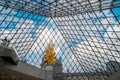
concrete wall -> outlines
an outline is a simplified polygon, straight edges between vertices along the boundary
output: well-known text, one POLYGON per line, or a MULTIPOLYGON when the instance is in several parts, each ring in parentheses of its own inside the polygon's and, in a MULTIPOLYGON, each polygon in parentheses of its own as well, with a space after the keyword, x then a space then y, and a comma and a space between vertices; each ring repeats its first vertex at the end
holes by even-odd
POLYGON ((118 71, 112 75, 107 79, 105 80, 120 80, 120 70, 118 71))
POLYGON ((7 73, 7 75, 16 76, 20 76, 22 79, 19 80, 44 80, 45 76, 46 77, 46 80, 52 80, 52 71, 46 71, 46 75, 45 75, 45 71, 36 67, 33 66, 20 61, 19 63, 18 61, 18 65, 14 65, 3 61, 0 61, 0 71, 7 73))
POLYGON ((48 70, 46 71, 42 69, 36 67, 28 64, 18 60, 20 59, 18 58, 16 50, 13 48, 9 48, 5 46, 0 46, 0 72, 3 72, 7 75, 2 76, 1 74, 0 76, 1 78, 1 76, 6 78, 9 77, 9 78, 18 76, 19 78, 20 76, 19 80, 52 80, 52 71, 49 70, 48 72, 48 70), (13 64, 14 63, 16 64, 13 64))

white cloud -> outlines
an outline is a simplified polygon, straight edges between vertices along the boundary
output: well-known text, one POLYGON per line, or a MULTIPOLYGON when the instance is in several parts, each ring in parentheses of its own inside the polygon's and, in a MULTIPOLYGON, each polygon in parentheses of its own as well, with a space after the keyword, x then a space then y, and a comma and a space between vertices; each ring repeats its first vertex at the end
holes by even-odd
MULTIPOLYGON (((101 27, 92 26, 91 30, 90 27, 86 25, 84 26, 81 25, 79 26, 78 27, 75 21, 71 22, 71 21, 64 22, 66 21, 60 22, 57 24, 70 24, 66 26, 58 26, 56 27, 52 20, 51 23, 53 24, 52 28, 48 29, 47 26, 44 29, 45 26, 40 25, 36 32, 36 36, 38 36, 39 36, 36 41, 34 40, 37 38, 31 38, 32 34, 31 35, 30 33, 32 29, 33 29, 35 25, 33 21, 28 19, 23 23, 25 24, 18 23, 15 28, 17 29, 13 29, 11 33, 10 30, 5 30, 4 34, 0 37, 2 38, 8 34, 13 33, 7 37, 9 38, 13 37, 12 43, 14 43, 16 40, 15 38, 17 38, 17 41, 17 42, 21 42, 18 44, 18 43, 13 44, 16 46, 21 46, 21 50, 24 48, 28 49, 27 48, 29 47, 25 44, 31 44, 32 47, 28 53, 34 52, 34 56, 37 55, 37 59, 39 59, 38 62, 39 64, 39 61, 41 62, 41 58, 38 57, 41 51, 42 53, 47 47, 47 46, 51 39, 52 39, 54 44, 56 55, 61 55, 62 53, 61 48, 66 48, 67 46, 64 39, 63 40, 63 36, 68 36, 68 35, 60 33, 57 28, 58 27, 62 29, 73 29, 64 31, 68 33, 68 34, 72 34, 74 29, 80 30, 79 31, 74 31, 74 33, 78 33, 81 35, 88 35, 88 33, 85 31, 84 30, 86 29, 87 30, 97 31, 97 28, 102 31, 103 27, 99 26, 101 27), (35 41, 35 43, 32 46, 32 42, 35 41), (72 24, 76 25, 77 26, 71 26, 72 24), (23 37, 27 37, 29 38, 24 39, 23 37), (23 38, 22 40, 18 39, 20 38, 23 38), (81 30, 82 30, 85 32, 82 32, 81 30), (20 33, 24 33, 24 34, 20 34, 20 33), (13 36, 15 34, 16 34, 14 37, 13 36), (29 33, 30 34, 28 34, 25 33, 29 33), (24 43, 20 43, 22 42, 24 42, 24 43), (28 41, 30 42, 27 42, 28 41)), ((109 38, 105 38, 105 43, 107 43, 108 46, 107 47, 106 44, 99 38, 92 37, 93 41, 93 43, 91 39, 91 38, 88 37, 86 41, 86 38, 83 36, 79 36, 84 39, 84 42, 82 42, 75 47, 73 48, 77 50, 75 53, 72 53, 69 49, 65 50, 64 54, 62 56, 63 62, 64 60, 66 61, 62 63, 64 67, 69 67, 70 65, 70 69, 73 71, 78 67, 79 67, 78 71, 82 70, 81 69, 80 65, 81 64, 83 64, 87 66, 86 69, 89 67, 94 70, 96 69, 94 67, 98 68, 97 67, 99 64, 100 66, 99 62, 103 62, 103 66, 104 65, 103 58, 105 62, 107 62, 109 57, 112 60, 114 60, 113 56, 117 56, 118 57, 114 57, 118 60, 116 61, 120 61, 120 53, 116 52, 116 49, 117 47, 117 50, 120 50, 120 46, 115 45, 117 46, 109 45, 113 42, 115 44, 120 44, 120 42, 117 37, 118 36, 120 39, 120 27, 116 26, 112 29, 110 26, 104 36, 105 37, 111 37, 109 38), (115 50, 110 52, 108 49, 108 47, 112 50, 115 50), (75 58, 76 53, 77 55, 78 59, 75 58), (94 64, 90 65, 92 64, 89 62, 93 62, 94 64), (98 42, 98 39, 100 43, 96 43, 98 42), (99 61, 98 60, 97 57, 99 57, 99 61), (80 61, 80 64, 79 64, 78 60, 80 61), (113 32, 116 31, 116 34, 113 32), (113 39, 113 38, 117 38, 118 39, 113 39), (112 56, 111 57, 111 52, 112 52, 112 56), (117 42, 115 41, 118 40, 117 42), (89 41, 89 45, 88 43, 89 41), (87 44, 87 48, 86 46, 87 44), (117 36, 116 35, 117 33, 117 36), (100 52, 97 52, 98 51, 100 52), (91 66, 93 67, 90 67, 91 66)), ((73 18, 74 17, 66 17, 64 18, 57 18, 55 19, 56 21, 69 20, 69 19, 74 20, 73 18)), ((75 19, 80 19, 82 20, 83 24, 86 24, 85 20, 83 20, 84 18, 80 15, 82 14, 78 14, 79 16, 79 18, 76 16, 74 16, 75 19)), ((103 18, 104 19, 101 19, 102 24, 108 24, 107 20, 103 18)), ((113 18, 106 18, 111 22, 109 23, 113 23, 115 22, 113 18)), ((102 16, 102 13, 96 12, 96 13, 99 17, 102 16)), ((105 15, 112 16, 110 15, 112 14, 108 15, 108 13, 110 11, 105 11, 105 15)), ((96 35, 89 31, 89 35, 94 36, 96 35)), ((90 16, 84 15, 85 18, 87 18, 90 16)), ((20 22, 23 22, 24 20, 25 19, 21 19, 20 22)), ((77 23, 80 24, 82 23, 78 20, 77 23)), ((89 15, 92 17, 95 15, 91 14, 89 15)), ((89 21, 87 22, 90 24, 93 22, 89 21)), ((73 36, 71 37, 75 37, 77 36, 73 36)), ((0 32, 1 34, 3 31, 0 32)), ((32 60, 34 58, 33 56, 32 60)), ((98 23, 100 22, 95 22, 98 23)), ((77 38, 79 37, 78 35, 77 38)), ((64 70, 66 70, 65 68, 64 70)), ((2 17, 3 19, 3 16, 2 17)), ((23 51, 24 53, 24 50, 23 51)), ((35 61, 36 63, 36 60, 35 61)))
MULTIPOLYGON (((120 62, 120 53, 118 52, 117 51, 117 50, 120 51, 120 46, 118 46, 120 43, 120 41, 118 40, 120 37, 119 33, 120 29, 120 27, 118 26, 114 26, 113 30, 110 26, 109 28, 105 34, 105 35, 103 36, 108 38, 105 38, 105 42, 102 42, 100 39, 101 38, 94 38, 92 42, 89 38, 88 41, 85 41, 77 45, 77 47, 75 47, 76 51, 75 52, 76 54, 75 55, 80 59, 78 59, 80 62, 81 65, 81 61, 82 62, 83 62, 82 64, 85 64, 87 69, 90 65, 88 65, 92 63, 90 62, 95 63, 91 65, 91 68, 91 69, 88 69, 90 70, 93 69, 94 71, 97 67, 98 68, 97 66, 99 65, 100 68, 101 65, 102 64, 105 68, 105 63, 106 63, 110 60, 114 60, 112 61, 118 60, 116 61, 120 62), (94 68, 95 66, 96 66, 96 68, 94 68), (98 42, 99 39, 99 43, 98 42), (99 63, 101 62, 101 64, 99 63), (105 44, 106 43, 108 44, 105 44)), ((76 64, 79 64, 77 61, 76 64)), ((72 57, 72 54, 71 55, 72 57)))
POLYGON ((62 36, 61 33, 57 29, 52 29, 53 28, 49 29, 46 27, 45 29, 41 28, 41 26, 39 28, 36 34, 40 34, 33 46, 33 47, 31 48, 33 52, 35 48, 37 51, 44 51, 47 48, 47 46, 51 39, 53 42, 56 53, 58 53, 59 50, 64 42, 64 41, 62 36), (61 41, 63 41, 63 43, 61 41), (60 42, 62 43, 60 44, 60 42), (42 30, 41 29, 42 29, 42 30), (40 30, 41 30, 41 31, 40 30), (59 46, 58 46, 59 45, 59 46))

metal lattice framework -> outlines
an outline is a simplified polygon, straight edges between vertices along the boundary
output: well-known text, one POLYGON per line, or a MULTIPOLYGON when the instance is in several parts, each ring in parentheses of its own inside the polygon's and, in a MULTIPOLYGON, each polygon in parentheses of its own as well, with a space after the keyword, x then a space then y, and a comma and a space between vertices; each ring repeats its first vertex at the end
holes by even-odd
POLYGON ((21 60, 32 65, 39 67, 41 67, 42 59, 44 52, 47 47, 47 45, 51 39, 53 40, 56 53, 56 57, 58 62, 61 63, 60 65, 62 69, 59 69, 59 65, 56 70, 63 70, 61 71, 55 71, 55 80, 60 79, 71 80, 75 79, 76 80, 95 80, 97 79, 96 75, 102 79, 106 79, 108 77, 112 74, 120 69, 120 29, 120 1, 118 0, 0 0, 0 39, 4 39, 6 37, 10 42, 10 47, 15 47, 21 60))

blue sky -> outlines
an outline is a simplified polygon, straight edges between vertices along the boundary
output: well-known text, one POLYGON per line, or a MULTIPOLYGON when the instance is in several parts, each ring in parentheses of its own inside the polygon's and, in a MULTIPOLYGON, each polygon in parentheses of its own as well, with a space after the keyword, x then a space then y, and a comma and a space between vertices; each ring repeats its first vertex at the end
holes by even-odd
MULTIPOLYGON (((48 20, 47 19, 47 17, 39 16, 38 15, 28 14, 23 11, 18 11, 16 17, 20 19, 21 19, 21 17, 24 19, 26 19, 26 16, 28 20, 29 19, 33 21, 35 25, 34 28, 35 29, 31 31, 32 37, 33 39, 35 37, 36 33, 36 31, 43 22, 44 21, 48 20)), ((17 23, 13 22, 12 22, 7 25, 6 26, 2 25, 1 24, 0 29, 14 29, 16 27, 17 23)), ((120 8, 116 8, 112 9, 114 13, 116 16, 120 15, 120 8)), ((100 36, 102 37, 100 38, 104 41, 103 37, 100 35, 102 32, 104 34, 107 30, 108 28, 105 28, 106 30, 101 30, 101 32, 96 33, 100 36)), ((46 26, 50 29, 52 26, 53 25, 49 22, 48 22, 43 23, 48 25, 46 26)), ((96 19, 94 19, 93 22, 96 23, 99 21, 96 19)), ((108 15, 112 14, 110 10, 108 14, 108 15)), ((118 20, 120 20, 120 17, 117 17, 118 20)), ((99 17, 103 17, 103 18, 105 17, 101 16, 99 17)), ((116 23, 116 18, 115 21, 116 23)), ((12 12, 11 13, 12 15, 12 12)), ((114 27, 114 26, 113 25, 113 27, 114 27)))
MULTIPOLYGON (((36 34, 36 31, 43 22, 45 26, 46 24, 47 26, 46 27, 50 28, 52 25, 51 23, 46 20, 49 18, 42 16, 40 16, 32 14, 28 14, 23 11, 18 11, 15 15, 14 12, 13 10, 10 14, 11 15, 14 15, 19 19, 16 19, 16 22, 11 22, 7 25, 1 24, 0 29, 7 29, 5 30, 14 29, 16 27, 20 20, 23 19, 25 21, 28 19, 32 20, 34 23, 34 28, 35 29, 31 30, 32 38, 34 38, 36 34), (17 21, 18 23, 16 23, 17 21), (14 14, 12 14, 12 13, 13 13, 14 14), (44 23, 44 21, 45 21, 45 22, 44 23)), ((23 21, 22 23, 24 23, 23 21)))
MULTIPOLYGON (((43 24, 48 26, 45 26, 49 29, 51 29, 53 25, 53 23, 48 22, 47 19, 49 18, 45 17, 31 14, 28 14, 23 11, 18 11, 16 15, 17 19, 18 17, 17 21, 22 18, 24 20, 26 20, 26 18, 32 20, 34 24, 34 29, 32 30, 31 31, 32 36, 30 37, 35 38, 36 32, 36 31, 40 26, 43 22, 43 21, 47 21, 45 23, 43 24)), ((65 50, 70 49, 68 48, 72 48, 79 44, 79 43, 84 42, 84 39, 80 38, 80 39, 74 41, 70 41, 72 42, 67 46, 63 47, 60 48, 61 52, 61 54, 60 52, 61 56, 63 56, 65 52, 65 50)), ((96 35, 98 35, 104 43, 105 40, 104 35, 110 26, 105 26, 105 29, 101 29, 100 31, 96 32, 96 35)), ((18 23, 12 22, 9 24, 7 25, 9 26, 2 24, 1 23, 0 29, 6 29, 7 30, 14 29, 18 23)), ((120 15, 120 8, 116 8, 112 9, 114 13, 116 16, 120 15)), ((27 60, 34 57, 35 56, 34 52, 30 52, 32 53, 29 53, 26 57, 27 60)), ((38 54, 39 58, 40 57, 44 54, 44 51, 40 51, 38 54)), ((99 21, 97 19, 93 19, 93 21, 95 24, 99 21)), ((107 15, 111 15, 112 13, 110 10, 107 14, 107 15)), ((102 16, 100 16, 101 20, 103 18, 104 20, 104 17, 102 16)), ((117 17, 117 19, 120 20, 120 17, 117 17)), ((118 21, 115 19, 114 18, 114 22, 118 21)), ((14 15, 12 13, 11 11, 11 15, 14 15)), ((112 27, 114 27, 113 25, 112 27)))
MULTIPOLYGON (((61 56, 63 56, 65 52, 65 50, 69 49, 69 48, 75 47, 78 44, 85 41, 82 38, 78 40, 72 41, 71 44, 65 47, 63 47, 59 49, 61 50, 61 53, 60 54, 61 54, 61 56)), ((104 35, 110 26, 106 26, 102 29, 100 31, 96 32, 96 35, 98 35, 101 39, 104 42, 105 41, 104 35)), ((39 26, 38 26, 38 24, 41 25, 41 22, 39 22, 38 20, 35 20, 35 18, 32 18, 32 19, 30 18, 33 21, 34 21, 34 23, 37 25, 35 27, 36 28, 36 31, 38 29, 39 26), (39 22, 39 23, 38 22, 39 22)), ((120 8, 119 9, 113 9, 113 12, 115 13, 116 16, 120 15, 119 10, 120 10, 120 8)), ((51 29, 52 28, 52 24, 51 23, 50 24, 48 24, 48 29, 51 29)), ((41 53, 39 53, 41 57, 44 54, 44 51, 42 51, 41 53)), ((94 20, 94 23, 97 23, 99 21, 96 19, 94 20)), ((110 11, 107 13, 107 15, 113 14, 110 11)), ((32 34, 35 35, 35 31, 32 31, 32 34)), ((103 15, 102 16, 100 16, 101 19, 104 19, 103 15)), ((36 56, 33 53, 32 56, 29 56, 30 57, 36 56)), ((39 19, 43 19, 44 20, 45 18, 41 18, 40 16, 39 19)), ((20 18, 21 16, 19 16, 20 18)), ((116 20, 114 20, 116 22, 116 20)), ((25 18, 25 17, 24 17, 25 18)), ((114 27, 114 26, 113 26, 114 27)))
MULTIPOLYGON (((115 8, 113 9, 112 9, 115 15, 118 16, 119 14, 119 17, 117 17, 118 21, 119 19, 120 21, 120 8, 115 8)), ((115 19, 115 21, 116 21, 116 20, 115 19)))

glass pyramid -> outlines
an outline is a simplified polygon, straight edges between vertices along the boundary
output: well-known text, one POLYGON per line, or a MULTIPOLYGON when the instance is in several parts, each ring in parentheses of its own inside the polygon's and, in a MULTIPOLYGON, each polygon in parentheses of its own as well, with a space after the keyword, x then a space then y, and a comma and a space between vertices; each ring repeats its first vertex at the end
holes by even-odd
POLYGON ((53 40, 56 56, 56 61, 62 66, 61 69, 57 69, 62 71, 57 71, 54 75, 54 79, 57 80, 65 79, 66 80, 69 78, 69 80, 96 80, 95 74, 96 75, 97 75, 101 78, 105 79, 120 69, 120 1, 118 0, 0 0, 0 39, 1 41, 7 38, 10 42, 9 46, 14 47, 15 47, 19 56, 20 60, 37 67, 41 68, 42 59, 47 46, 51 39, 53 40), (81 76, 83 77, 78 77, 81 76))

